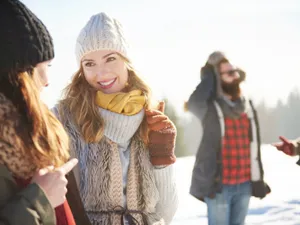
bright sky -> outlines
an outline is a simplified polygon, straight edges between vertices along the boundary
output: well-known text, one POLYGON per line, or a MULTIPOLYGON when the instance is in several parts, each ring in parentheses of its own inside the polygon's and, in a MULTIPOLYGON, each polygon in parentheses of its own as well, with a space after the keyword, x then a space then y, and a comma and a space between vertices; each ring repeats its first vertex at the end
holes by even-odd
POLYGON ((43 97, 48 105, 52 106, 60 96, 60 92, 77 69, 75 58, 75 42, 80 30, 92 15, 102 11, 116 18, 123 24, 132 48, 133 62, 143 76, 148 82, 153 90, 156 97, 160 98, 164 95, 171 99, 180 108, 200 81, 199 71, 210 53, 215 50, 225 51, 235 63, 244 69, 248 75, 245 87, 248 93, 257 101, 263 98, 271 105, 279 98, 284 100, 290 91, 296 87, 300 89, 300 2, 296 0, 166 0, 111 0, 107 1, 89 0, 22 0, 25 4, 41 18, 50 31, 54 39, 56 54, 51 70, 50 85, 43 93, 43 97))

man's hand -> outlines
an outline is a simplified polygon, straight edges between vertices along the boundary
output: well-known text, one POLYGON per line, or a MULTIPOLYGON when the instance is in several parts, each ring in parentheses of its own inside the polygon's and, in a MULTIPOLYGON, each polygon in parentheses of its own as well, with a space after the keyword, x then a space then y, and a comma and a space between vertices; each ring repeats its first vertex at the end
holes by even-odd
POLYGON ((284 137, 282 136, 281 136, 278 138, 282 141, 280 142, 271 144, 275 147, 280 151, 281 151, 290 156, 295 156, 296 154, 295 148, 292 142, 284 137))

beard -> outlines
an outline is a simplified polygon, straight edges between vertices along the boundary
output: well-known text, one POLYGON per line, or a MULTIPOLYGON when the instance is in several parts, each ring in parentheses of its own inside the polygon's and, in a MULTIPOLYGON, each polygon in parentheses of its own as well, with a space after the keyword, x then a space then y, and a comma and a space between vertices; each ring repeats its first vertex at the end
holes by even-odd
POLYGON ((227 83, 223 81, 222 80, 221 86, 224 93, 230 95, 232 98, 232 100, 235 100, 239 98, 241 94, 240 85, 240 80, 238 79, 236 80, 235 80, 231 83, 227 83))

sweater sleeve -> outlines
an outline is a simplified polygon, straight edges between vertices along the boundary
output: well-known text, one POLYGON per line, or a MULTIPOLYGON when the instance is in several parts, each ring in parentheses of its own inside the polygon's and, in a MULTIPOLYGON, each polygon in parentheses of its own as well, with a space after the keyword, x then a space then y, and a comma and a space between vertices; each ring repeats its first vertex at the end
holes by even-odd
POLYGON ((155 179, 157 186, 160 198, 159 202, 156 208, 156 211, 162 216, 165 221, 165 224, 170 224, 176 212, 178 205, 178 196, 176 183, 175 176, 175 170, 174 165, 171 165, 161 169, 155 169, 154 172, 155 179))

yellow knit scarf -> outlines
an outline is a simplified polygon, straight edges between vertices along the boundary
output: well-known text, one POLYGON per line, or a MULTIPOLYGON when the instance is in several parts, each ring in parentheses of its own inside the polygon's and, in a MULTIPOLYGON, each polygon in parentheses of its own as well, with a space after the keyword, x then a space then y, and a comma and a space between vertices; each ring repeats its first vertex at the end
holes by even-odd
POLYGON ((126 115, 131 116, 129 115, 134 115, 140 112, 143 108, 146 102, 146 99, 141 90, 134 90, 127 93, 121 92, 114 93, 110 94, 106 94, 100 91, 99 90, 96 94, 96 104, 100 107, 107 110, 117 113, 126 115))

